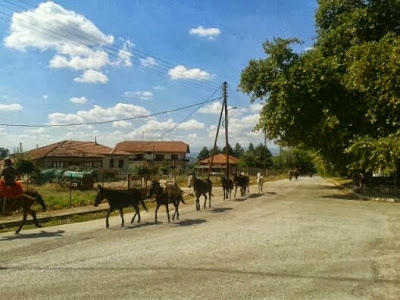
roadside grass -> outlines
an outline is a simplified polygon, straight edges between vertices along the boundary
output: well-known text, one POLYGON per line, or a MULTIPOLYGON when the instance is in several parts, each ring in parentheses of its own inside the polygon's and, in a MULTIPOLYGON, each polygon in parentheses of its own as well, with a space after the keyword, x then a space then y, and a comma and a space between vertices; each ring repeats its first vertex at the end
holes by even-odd
MULTIPOLYGON (((73 207, 77 207, 90 206, 94 204, 94 200, 96 196, 97 190, 95 189, 87 191, 72 190, 63 187, 58 183, 49 183, 42 185, 34 185, 30 184, 28 188, 36 190, 40 193, 47 207, 48 211, 65 209, 73 207)), ((106 217, 106 212, 95 212, 82 215, 72 215, 64 218, 56 217, 44 222, 39 222, 42 228, 67 224, 90 221, 97 219, 102 219, 106 217)), ((211 176, 210 178, 213 184, 213 194, 217 189, 221 189, 221 181, 220 176, 211 176)), ((179 187, 187 186, 187 176, 179 176, 177 179, 177 183, 179 187)), ((28 216, 28 219, 22 230, 32 229, 36 228, 32 221, 31 216, 28 216)), ((184 200, 188 205, 193 204, 195 199, 194 195, 190 193, 184 196, 184 200)), ((150 212, 155 210, 155 204, 154 200, 146 200, 145 203, 150 212)), ((285 174, 272 177, 267 177, 265 183, 286 178, 285 174)), ((0 233, 17 231, 18 226, 13 227, 0 228, 0 233)), ((256 185, 256 176, 250 176, 250 185, 256 185)), ((35 203, 33 207, 40 215, 41 208, 39 204, 35 203)), ((125 208, 123 213, 132 213, 134 212, 133 208, 125 208)), ((110 216, 118 216, 119 212, 117 211, 113 211, 110 216)), ((203 179, 207 176, 198 176, 199 178, 203 179)), ((20 217, 22 222, 22 214, 19 213, 20 217)), ((139 209, 142 211, 143 209, 140 205, 139 209)), ((171 207, 170 212, 174 209, 171 207)), ((162 211, 163 207, 160 208, 162 211)))
POLYGON ((333 181, 337 185, 343 187, 352 192, 365 197, 373 199, 376 201, 380 200, 386 202, 400 202, 400 194, 399 196, 400 187, 396 195, 388 189, 383 188, 379 186, 367 187, 362 188, 354 186, 353 182, 351 178, 329 177, 324 177, 327 179, 333 181), (386 201, 386 199, 393 199, 393 201, 386 201))
MULTIPOLYGON (((105 219, 107 212, 93 212, 80 215, 73 215, 62 217, 55 217, 47 221, 39 221, 39 223, 43 228, 61 225, 83 222, 100 219, 105 219)), ((129 224, 133 214, 135 209, 132 208, 124 208, 124 213, 125 223, 129 224), (130 214, 129 218, 126 218, 125 214, 130 214)), ((27 222, 22 228, 21 232, 31 229, 35 229, 36 227, 33 223, 31 216, 28 216, 27 222)), ((154 200, 145 200, 145 204, 149 212, 154 212, 156 204, 154 200)), ((19 226, 19 225, 10 227, 0 228, 0 233, 11 232, 15 232, 19 226)), ((189 194, 183 197, 186 204, 187 205, 194 203, 193 195, 189 194)), ((111 212, 110 217, 115 216, 119 216, 119 210, 111 212)), ((171 205, 170 210, 171 218, 174 211, 173 205, 172 207, 171 205)), ((165 210, 164 206, 161 206, 159 212, 165 210)), ((139 205, 140 212, 144 211, 143 207, 139 205)), ((40 206, 35 209, 39 212, 41 210, 40 206)), ((19 213, 21 220, 22 222, 22 213, 19 213)), ((137 217, 134 222, 137 223, 137 217)), ((93 203, 89 204, 93 206, 93 203)), ((105 202, 106 200, 102 201, 105 202)))

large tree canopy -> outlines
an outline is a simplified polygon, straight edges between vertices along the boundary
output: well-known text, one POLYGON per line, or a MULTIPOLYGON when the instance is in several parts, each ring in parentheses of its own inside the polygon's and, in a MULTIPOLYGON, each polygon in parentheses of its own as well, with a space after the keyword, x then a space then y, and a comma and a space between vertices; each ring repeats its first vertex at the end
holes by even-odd
POLYGON ((313 49, 299 54, 292 51, 291 44, 300 42, 296 39, 287 39, 275 38, 272 42, 267 40, 263 45, 267 58, 258 60, 252 60, 242 73, 239 88, 250 96, 252 102, 258 100, 265 101, 256 129, 265 131, 268 137, 283 146, 294 146, 317 152, 322 158, 336 169, 343 171, 353 157, 348 149, 356 138, 358 142, 365 138, 378 140, 394 137, 400 126, 400 0, 318 0, 319 5, 316 16, 317 35, 313 49))

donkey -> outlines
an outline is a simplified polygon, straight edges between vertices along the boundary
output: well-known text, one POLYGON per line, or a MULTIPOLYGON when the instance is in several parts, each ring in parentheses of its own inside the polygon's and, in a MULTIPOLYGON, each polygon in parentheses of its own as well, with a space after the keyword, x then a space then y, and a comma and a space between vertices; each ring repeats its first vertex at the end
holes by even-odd
POLYGON ((221 182, 223 190, 224 200, 229 198, 230 199, 231 199, 231 195, 233 188, 234 185, 233 180, 229 179, 224 176, 221 177, 221 182))
POLYGON ((261 174, 262 173, 257 173, 257 180, 258 192, 259 194, 263 192, 264 178, 261 174))
POLYGON ((106 228, 109 228, 109 216, 113 210, 119 209, 122 221, 121 226, 122 228, 124 225, 123 208, 132 206, 135 210, 135 213, 131 221, 132 224, 137 214, 138 218, 138 224, 141 220, 139 209, 139 202, 147 212, 148 211, 147 207, 146 207, 139 190, 134 188, 127 190, 118 190, 106 189, 99 185, 98 186, 98 190, 95 201, 94 206, 96 207, 105 199, 107 200, 110 207, 106 217, 106 228))
POLYGON ((212 182, 208 179, 203 180, 197 179, 194 172, 193 172, 191 180, 188 185, 188 187, 192 187, 193 185, 194 192, 196 196, 196 210, 200 210, 200 203, 199 199, 201 195, 203 195, 205 200, 204 201, 204 210, 206 207, 207 197, 207 193, 209 196, 209 208, 211 208, 212 185, 212 182))
POLYGON ((179 220, 179 206, 180 202, 185 203, 183 199, 183 192, 178 186, 174 185, 166 185, 165 189, 161 186, 159 181, 153 181, 149 189, 147 196, 149 198, 154 196, 157 204, 155 212, 155 223, 158 223, 157 214, 158 210, 161 205, 165 205, 168 219, 168 222, 170 222, 169 207, 169 203, 172 203, 174 205, 175 209, 172 219, 173 221, 176 215, 177 220, 179 220))
POLYGON ((245 191, 249 192, 249 177, 245 175, 239 174, 234 174, 234 178, 235 188, 234 197, 236 197, 237 188, 239 187, 240 189, 241 196, 242 196, 247 192, 245 191))
POLYGON ((9 213, 15 212, 17 210, 23 208, 23 218, 21 223, 19 227, 15 233, 18 234, 26 222, 28 213, 32 216, 34 223, 36 227, 41 228, 42 226, 38 223, 36 215, 36 211, 31 208, 31 207, 35 201, 39 203, 44 211, 46 211, 46 206, 41 196, 37 191, 32 190, 28 190, 23 192, 22 196, 15 198, 6 198, 2 197, 3 202, 2 207, 4 207, 4 212, 9 213))

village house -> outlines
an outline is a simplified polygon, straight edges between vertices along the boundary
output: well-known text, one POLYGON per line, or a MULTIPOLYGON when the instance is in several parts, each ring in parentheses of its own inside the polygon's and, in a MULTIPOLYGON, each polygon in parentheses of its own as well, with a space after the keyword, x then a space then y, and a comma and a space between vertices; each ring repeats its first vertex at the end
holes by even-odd
POLYGON ((128 169, 132 169, 139 166, 146 166, 155 170, 157 170, 161 167, 165 167, 169 169, 169 172, 174 172, 177 174, 182 174, 186 173, 188 159, 185 154, 190 153, 189 145, 181 141, 124 141, 117 144, 111 152, 111 154, 118 153, 128 153, 128 169))
POLYGON ((128 171, 128 153, 114 151, 111 155, 112 148, 96 143, 98 142, 74 141, 65 140, 56 143, 30 150, 24 153, 29 158, 41 169, 67 169, 74 166, 84 170, 102 169, 109 168, 111 164, 110 161, 114 162, 113 165, 120 171, 128 171))
MULTIPOLYGON (((227 161, 227 156, 221 153, 204 159, 198 162, 200 164, 195 167, 196 173, 200 174, 204 174, 208 173, 210 165, 212 158, 211 175, 225 175, 226 173, 227 161)), ((229 159, 228 163, 229 169, 229 174, 232 174, 237 172, 238 165, 239 163, 239 159, 233 156, 229 155, 228 157, 229 159)))

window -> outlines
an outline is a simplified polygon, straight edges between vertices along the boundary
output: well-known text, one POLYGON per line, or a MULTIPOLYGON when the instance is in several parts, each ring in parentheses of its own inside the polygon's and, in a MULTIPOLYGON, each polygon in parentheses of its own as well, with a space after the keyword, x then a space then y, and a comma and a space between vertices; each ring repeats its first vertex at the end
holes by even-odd
POLYGON ((171 161, 179 160, 178 159, 178 155, 171 155, 171 161))
POLYGON ((118 168, 123 168, 124 164, 124 162, 121 158, 118 162, 118 168))
POLYGON ((59 161, 53 161, 52 164, 52 168, 58 169, 62 169, 64 167, 64 163, 59 161))
POLYGON ((112 168, 114 168, 114 159, 110 159, 109 167, 112 168))
POLYGON ((164 160, 164 155, 158 154, 156 156, 155 154, 155 159, 156 161, 160 161, 164 160))

